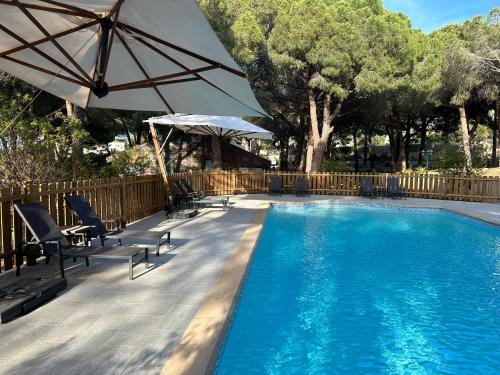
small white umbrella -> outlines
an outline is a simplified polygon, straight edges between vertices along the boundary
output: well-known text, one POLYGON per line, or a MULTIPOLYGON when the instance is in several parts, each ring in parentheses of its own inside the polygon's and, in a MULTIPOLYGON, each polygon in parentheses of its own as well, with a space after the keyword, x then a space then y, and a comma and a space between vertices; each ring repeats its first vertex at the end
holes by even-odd
POLYGON ((84 108, 92 107, 147 111, 158 111, 207 114, 211 115, 264 116, 265 112, 258 103, 243 72, 223 47, 194 0, 0 0, 0 69, 44 90, 84 108))
POLYGON ((144 121, 152 125, 167 125, 181 130, 187 133, 202 135, 218 136, 224 138, 231 138, 240 137, 266 139, 272 139, 272 133, 269 131, 236 117, 224 116, 189 115, 176 114, 150 118, 144 121))
POLYGON ((179 129, 187 133, 201 135, 216 136, 226 138, 234 138, 238 137, 268 139, 272 139, 272 133, 269 131, 236 117, 224 116, 190 115, 177 114, 149 118, 143 122, 149 123, 150 130, 155 144, 157 160, 162 171, 166 171, 165 160, 160 156, 163 149, 168 141, 173 128, 179 129), (172 127, 160 148, 158 141, 155 125, 167 125, 172 127))

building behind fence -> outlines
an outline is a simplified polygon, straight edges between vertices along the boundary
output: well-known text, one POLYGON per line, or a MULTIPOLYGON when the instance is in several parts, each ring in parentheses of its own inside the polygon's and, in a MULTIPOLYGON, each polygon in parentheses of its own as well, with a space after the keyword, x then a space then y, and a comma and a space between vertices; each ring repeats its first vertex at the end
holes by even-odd
MULTIPOLYGON (((15 189, 1 189, 0 195, 0 270, 13 268, 14 262, 14 252, 17 246, 29 237, 13 207, 15 203, 40 201, 47 207, 53 217, 60 226, 77 224, 77 220, 72 214, 64 199, 65 194, 81 194, 89 201, 96 212, 102 219, 120 218, 124 225, 164 210, 166 203, 164 187, 160 176, 142 176, 105 179, 47 183, 39 185, 26 184, 15 189)), ((270 175, 281 175, 285 193, 293 193, 296 179, 301 176, 308 177, 311 194, 326 195, 358 195, 361 176, 372 176, 376 187, 381 188, 386 187, 388 177, 398 177, 402 188, 406 196, 411 197, 483 202, 500 202, 500 177, 469 177, 407 174, 401 175, 354 173, 319 173, 307 174, 295 172, 278 173, 274 172, 195 172, 174 173, 168 178, 172 181, 182 178, 187 179, 195 189, 209 195, 225 195, 266 193, 270 175)))

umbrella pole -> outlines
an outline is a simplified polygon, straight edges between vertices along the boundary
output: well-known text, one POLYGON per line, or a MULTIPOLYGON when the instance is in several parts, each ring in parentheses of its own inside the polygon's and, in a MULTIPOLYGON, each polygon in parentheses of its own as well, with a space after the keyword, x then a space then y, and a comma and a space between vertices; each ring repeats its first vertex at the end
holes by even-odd
POLYGON ((168 177, 166 172, 166 168, 164 159, 162 158, 160 145, 159 145, 157 133, 154 125, 151 121, 149 124, 150 131, 155 149, 155 153, 162 177, 166 195, 167 195, 167 212, 172 210, 170 198, 171 197, 170 186, 168 181, 168 177))

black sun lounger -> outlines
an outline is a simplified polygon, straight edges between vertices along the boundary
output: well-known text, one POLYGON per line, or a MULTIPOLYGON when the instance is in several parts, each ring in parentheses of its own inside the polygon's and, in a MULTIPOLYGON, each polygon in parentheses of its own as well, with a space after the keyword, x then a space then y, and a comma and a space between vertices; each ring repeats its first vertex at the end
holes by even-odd
POLYGON ((179 182, 184 189, 185 193, 195 198, 196 199, 201 199, 205 196, 204 195, 203 193, 199 191, 195 191, 193 188, 186 179, 183 178, 179 180, 179 182))
POLYGON ((400 187, 399 179, 395 177, 389 177, 387 181, 387 195, 391 197, 396 197, 403 198, 404 194, 400 187))
POLYGON ((296 194, 297 196, 302 195, 310 195, 309 190, 309 183, 307 177, 303 176, 299 177, 298 176, 296 183, 296 194))
POLYGON ((278 194, 281 195, 283 190, 282 184, 282 180, 281 176, 275 175, 271 176, 270 177, 269 184, 268 195, 274 194, 278 194))
POLYGON ((224 196, 204 197, 204 195, 198 192, 195 192, 185 179, 180 180, 174 181, 174 184, 178 193, 180 200, 192 205, 194 210, 195 209, 200 206, 208 206, 221 205, 224 211, 228 210, 229 202, 229 196, 224 196))
MULTIPOLYGON (((99 246, 74 246, 69 242, 55 222, 46 208, 40 203, 31 203, 27 204, 14 204, 15 209, 33 236, 33 240, 23 244, 37 244, 41 246, 46 257, 54 256, 58 257, 61 277, 65 278, 64 269, 64 257, 80 258, 84 258, 88 267, 90 257, 94 258, 113 259, 124 259, 128 260, 129 266, 129 279, 133 279, 133 264, 134 257, 144 252, 144 260, 146 268, 149 268, 148 248, 144 247, 121 247, 99 246)), ((16 254, 16 275, 20 275, 20 269, 22 261, 22 246, 18 246, 16 254)))
POLYGON ((366 176, 362 176, 360 186, 359 193, 361 196, 365 196, 376 197, 376 194, 375 189, 373 183, 373 179, 370 177, 366 176))
POLYGON ((91 226, 90 233, 90 238, 99 238, 103 247, 105 239, 116 239, 122 246, 122 240, 129 239, 150 240, 155 241, 156 249, 156 255, 159 256, 159 250, 161 245, 167 243, 170 248, 171 231, 148 231, 122 230, 118 228, 118 220, 103 221, 99 218, 85 198, 79 195, 66 195, 65 199, 71 209, 78 218, 81 225, 91 226), (114 231, 108 231, 104 224, 107 222, 115 222, 117 227, 114 231), (167 236, 166 240, 162 239, 166 234, 167 236))

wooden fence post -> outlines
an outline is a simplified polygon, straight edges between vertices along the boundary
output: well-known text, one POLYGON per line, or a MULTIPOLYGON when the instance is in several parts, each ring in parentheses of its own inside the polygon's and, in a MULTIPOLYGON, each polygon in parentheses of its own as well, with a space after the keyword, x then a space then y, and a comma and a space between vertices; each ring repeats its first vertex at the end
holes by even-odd
POLYGON ((127 183, 126 178, 124 175, 120 175, 120 207, 121 227, 125 229, 128 219, 127 193, 126 191, 127 189, 127 183))

